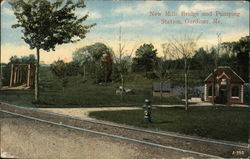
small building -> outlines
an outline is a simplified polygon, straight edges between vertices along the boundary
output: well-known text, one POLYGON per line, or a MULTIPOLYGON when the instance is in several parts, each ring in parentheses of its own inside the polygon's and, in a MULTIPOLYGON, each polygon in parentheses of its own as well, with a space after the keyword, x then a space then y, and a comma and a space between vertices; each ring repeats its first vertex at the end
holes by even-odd
POLYGON ((225 66, 221 66, 212 73, 205 79, 204 94, 204 100, 208 102, 213 102, 220 104, 225 104, 229 105, 239 103, 243 103, 243 95, 244 91, 243 86, 245 82, 244 81, 240 76, 229 67, 225 66), (214 99, 213 100, 213 96, 214 94, 214 99), (214 93, 213 92, 214 89, 214 93))
POLYGON ((161 97, 162 94, 162 97, 166 97, 170 96, 171 86, 171 84, 170 83, 162 82, 163 83, 159 82, 154 82, 153 85, 153 96, 156 96, 161 97))

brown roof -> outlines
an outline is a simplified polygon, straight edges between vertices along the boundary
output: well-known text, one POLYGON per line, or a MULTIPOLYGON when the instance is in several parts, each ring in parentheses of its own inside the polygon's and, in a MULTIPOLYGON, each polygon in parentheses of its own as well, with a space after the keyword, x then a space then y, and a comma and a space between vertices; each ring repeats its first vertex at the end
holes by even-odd
MULTIPOLYGON (((245 83, 245 81, 234 71, 229 67, 227 66, 219 66, 218 69, 216 69, 214 73, 215 73, 216 76, 219 77, 224 74, 226 76, 229 78, 230 78, 231 83, 245 83)), ((213 79, 213 74, 211 73, 204 81, 205 83, 212 82, 214 78, 213 79)))

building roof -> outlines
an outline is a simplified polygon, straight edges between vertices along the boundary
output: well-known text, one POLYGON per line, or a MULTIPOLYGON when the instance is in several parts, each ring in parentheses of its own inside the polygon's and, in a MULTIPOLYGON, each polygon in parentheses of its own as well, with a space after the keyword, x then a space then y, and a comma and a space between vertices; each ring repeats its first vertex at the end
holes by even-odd
MULTIPOLYGON (((229 67, 227 66, 219 66, 218 69, 215 70, 214 73, 218 79, 219 78, 222 76, 226 76, 224 77, 229 78, 232 83, 245 83, 245 81, 234 71, 229 67)), ((214 80, 212 72, 204 81, 205 83, 212 82, 214 80)))
POLYGON ((153 85, 153 91, 158 92, 160 92, 162 90, 163 93, 164 92, 170 92, 171 90, 171 84, 169 83, 163 82, 162 85, 162 89, 161 88, 161 83, 159 82, 154 82, 153 85))

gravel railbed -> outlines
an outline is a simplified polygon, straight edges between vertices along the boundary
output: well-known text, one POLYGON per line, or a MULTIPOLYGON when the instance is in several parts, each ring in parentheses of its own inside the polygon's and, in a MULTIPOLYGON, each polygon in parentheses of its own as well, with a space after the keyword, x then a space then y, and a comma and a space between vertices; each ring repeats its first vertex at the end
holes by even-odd
POLYGON ((65 159, 196 159, 201 158, 200 156, 166 149, 157 147, 119 139, 80 131, 52 124, 41 122, 3 113, 0 112, 1 132, 1 148, 2 152, 1 157, 5 158, 34 159, 58 159, 56 158, 65 159))
POLYGON ((217 156, 228 158, 245 158, 249 156, 249 152, 241 148, 236 148, 222 145, 212 144, 184 139, 153 134, 142 132, 120 128, 112 127, 107 125, 103 125, 75 119, 64 117, 57 115, 39 111, 39 112, 5 105, 0 105, 0 109, 18 113, 38 118, 54 122, 73 126, 105 133, 126 137, 148 142, 160 144, 166 146, 170 146, 181 149, 194 151, 217 156), (235 156, 235 152, 239 151, 244 151, 244 153, 239 156, 235 156))

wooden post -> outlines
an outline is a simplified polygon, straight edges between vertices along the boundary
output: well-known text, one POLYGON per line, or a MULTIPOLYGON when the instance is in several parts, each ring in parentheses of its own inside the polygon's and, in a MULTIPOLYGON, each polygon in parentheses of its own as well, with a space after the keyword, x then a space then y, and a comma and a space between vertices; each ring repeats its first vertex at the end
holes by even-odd
POLYGON ((8 86, 12 87, 13 81, 13 71, 14 67, 12 63, 11 65, 11 72, 10 81, 10 85, 8 86))
POLYGON ((27 77, 27 87, 30 87, 30 68, 31 70, 30 64, 28 64, 27 77))
POLYGON ((21 81, 19 81, 22 85, 22 77, 23 71, 22 73, 22 68, 20 68, 20 73, 19 80, 21 81))
POLYGON ((14 69, 14 73, 13 86, 16 84, 16 77, 17 75, 16 70, 17 70, 15 66, 14 69))
POLYGON ((19 67, 19 83, 22 84, 22 69, 23 68, 19 67))
POLYGON ((19 84, 20 71, 20 69, 17 65, 17 70, 16 83, 19 84))
POLYGON ((23 83, 23 69, 21 69, 20 72, 20 83, 23 84, 22 81, 23 83))

